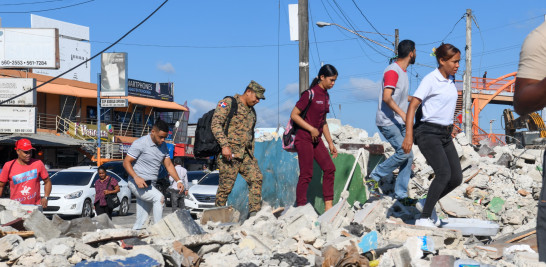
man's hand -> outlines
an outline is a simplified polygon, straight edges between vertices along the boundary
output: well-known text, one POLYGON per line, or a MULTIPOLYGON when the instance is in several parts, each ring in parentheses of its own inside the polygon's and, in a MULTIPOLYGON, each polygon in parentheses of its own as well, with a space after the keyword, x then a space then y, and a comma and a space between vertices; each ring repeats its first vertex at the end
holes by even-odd
POLYGON ((43 197, 42 199, 41 197, 41 205, 43 209, 47 208, 47 206, 48 202, 47 197, 43 197))
POLYGON ((135 177, 132 179, 134 179, 137 186, 142 189, 147 187, 147 185, 144 179, 143 179, 139 177, 135 177))
POLYGON ((230 161, 232 160, 232 153, 231 149, 227 146, 222 148, 222 155, 225 160, 230 161))
POLYGON ((310 132, 312 138, 312 142, 315 143, 319 142, 318 141, 319 131, 315 128, 313 127, 310 132))
POLYGON ((402 144, 403 151, 407 154, 411 151, 413 143, 413 136, 410 136, 406 135, 402 144))
POLYGON ((177 182, 177 187, 179 190, 179 194, 180 194, 184 191, 185 191, 184 185, 180 182, 177 182))
POLYGON ((330 153, 332 154, 333 158, 337 158, 338 155, 337 150, 334 144, 332 143, 329 144, 330 153))

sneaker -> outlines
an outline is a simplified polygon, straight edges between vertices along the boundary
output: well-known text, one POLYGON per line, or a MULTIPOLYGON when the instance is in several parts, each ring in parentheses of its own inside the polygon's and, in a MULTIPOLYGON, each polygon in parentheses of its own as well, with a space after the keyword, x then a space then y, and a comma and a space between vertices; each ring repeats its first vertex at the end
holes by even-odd
MULTIPOLYGON (((441 225, 441 221, 438 217, 435 208, 433 208, 430 219, 434 222, 435 226, 439 226, 441 225)), ((415 206, 419 212, 423 213, 423 209, 426 201, 426 197, 425 199, 419 199, 415 206)))
POLYGON ((379 189, 379 185, 378 181, 372 180, 374 179, 370 179, 365 182, 367 190, 370 194, 371 195, 375 195, 379 194, 378 189, 379 189))
POLYGON ((415 226, 420 226, 433 228, 437 228, 437 227, 434 222, 433 222, 431 218, 422 218, 417 220, 416 219, 415 226))
POLYGON ((417 199, 412 199, 414 198, 405 197, 407 198, 398 199, 398 200, 402 205, 407 206, 415 206, 418 201, 417 199))

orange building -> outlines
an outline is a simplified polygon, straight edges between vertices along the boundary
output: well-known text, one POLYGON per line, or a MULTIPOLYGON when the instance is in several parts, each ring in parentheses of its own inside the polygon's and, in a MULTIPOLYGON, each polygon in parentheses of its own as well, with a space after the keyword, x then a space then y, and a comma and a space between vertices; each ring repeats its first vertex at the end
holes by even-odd
MULTIPOLYGON (((96 160, 97 134, 97 84, 89 83, 59 78, 37 89, 36 116, 36 134, 0 134, 0 167, 5 162, 16 157, 14 149, 14 141, 23 137, 31 140, 37 149, 35 157, 39 158, 52 167, 64 168, 83 164, 96 160)), ((186 144, 186 133, 188 113, 188 108, 177 103, 137 96, 115 97, 128 100, 129 106, 121 108, 101 108, 101 144, 101 158, 110 159, 122 159, 128 147, 133 141, 149 132, 155 120, 161 119, 167 122, 172 130, 168 142, 174 144, 186 144)), ((35 78, 37 87, 53 77, 16 70, 1 69, 0 78, 35 78)))

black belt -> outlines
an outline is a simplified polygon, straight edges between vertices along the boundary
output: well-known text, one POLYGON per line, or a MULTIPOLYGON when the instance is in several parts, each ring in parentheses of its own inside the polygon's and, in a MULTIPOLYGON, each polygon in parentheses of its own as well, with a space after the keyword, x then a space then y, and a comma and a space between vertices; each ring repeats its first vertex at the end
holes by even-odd
POLYGON ((447 125, 443 125, 427 122, 422 122, 423 125, 426 125, 434 128, 451 132, 453 129, 453 124, 447 125))

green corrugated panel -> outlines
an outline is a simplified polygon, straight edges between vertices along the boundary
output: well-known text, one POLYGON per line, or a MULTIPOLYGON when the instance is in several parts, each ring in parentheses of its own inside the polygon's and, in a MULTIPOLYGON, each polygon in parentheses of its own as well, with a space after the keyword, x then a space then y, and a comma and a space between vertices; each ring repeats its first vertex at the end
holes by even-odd
MULTIPOLYGON (((334 204, 337 203, 350 173, 355 160, 355 156, 348 154, 338 154, 337 158, 333 159, 336 169, 334 185, 334 204)), ((308 200, 321 215, 324 211, 324 204, 322 192, 322 171, 317 163, 314 162, 313 177, 308 189, 308 200)), ((348 188, 350 194, 349 195, 348 202, 352 205, 357 200, 362 203, 367 202, 364 182, 359 164, 357 164, 352 179, 348 188)))

